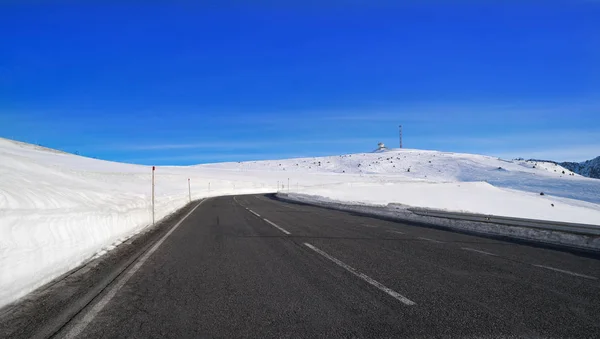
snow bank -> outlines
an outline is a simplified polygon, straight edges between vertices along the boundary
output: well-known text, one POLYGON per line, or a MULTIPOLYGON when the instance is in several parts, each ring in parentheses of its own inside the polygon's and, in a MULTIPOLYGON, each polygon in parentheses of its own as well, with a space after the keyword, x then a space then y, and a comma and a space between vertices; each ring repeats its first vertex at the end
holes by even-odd
MULTIPOLYGON (((599 224, 600 181, 555 171, 552 165, 535 167, 525 162, 503 160, 486 156, 402 149, 379 153, 355 154, 329 157, 214 164, 183 167, 156 167, 156 216, 157 220, 183 206, 188 200, 187 178, 191 178, 193 199, 221 195, 289 191, 339 200, 373 204, 402 203, 407 205, 483 213, 599 224), (538 196, 542 190, 546 196, 538 196)), ((151 224, 151 167, 131 165, 86 158, 0 138, 0 306, 13 301, 92 257, 103 253, 151 224)))
MULTIPOLYGON (((151 168, 146 166, 128 165, 86 158, 37 148, 0 139, 0 306, 18 298, 87 260, 113 247, 151 224, 151 168)), ((189 200, 187 179, 191 178, 193 199, 214 195, 269 192, 275 190, 275 183, 268 189, 266 183, 242 177, 214 172, 202 173, 184 168, 156 168, 156 221, 186 204, 189 200)))
POLYGON ((550 196, 507 189, 498 188, 484 182, 466 182, 444 183, 422 182, 401 182, 382 184, 366 184, 358 183, 300 189, 293 192, 310 196, 318 201, 320 197, 346 203, 380 206, 396 203, 416 207, 421 207, 461 212, 466 212, 537 219, 581 223, 600 225, 600 205, 577 200, 550 196))
POLYGON ((290 194, 281 194, 277 196, 283 200, 306 203, 346 211, 359 213, 403 222, 407 221, 445 227, 467 232, 486 235, 497 235, 543 243, 595 250, 600 249, 600 238, 596 236, 581 235, 550 230, 504 225, 489 223, 442 218, 418 215, 410 211, 407 206, 394 204, 385 206, 358 204, 336 201, 329 198, 294 193, 290 194))

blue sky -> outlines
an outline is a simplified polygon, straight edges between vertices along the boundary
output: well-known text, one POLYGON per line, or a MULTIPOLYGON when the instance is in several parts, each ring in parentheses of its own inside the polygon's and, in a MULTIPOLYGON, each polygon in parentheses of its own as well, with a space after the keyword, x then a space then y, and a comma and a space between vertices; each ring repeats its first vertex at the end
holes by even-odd
POLYGON ((505 157, 532 157, 559 160, 584 160, 600 155, 600 1, 468 1, 416 1, 412 4, 370 1, 271 2, 267 1, 205 1, 201 4, 164 2, 65 2, 9 1, 0 3, 0 136, 105 159, 146 164, 185 164, 326 155, 370 151, 380 141, 397 146, 397 125, 404 125, 404 147, 487 154, 505 157))

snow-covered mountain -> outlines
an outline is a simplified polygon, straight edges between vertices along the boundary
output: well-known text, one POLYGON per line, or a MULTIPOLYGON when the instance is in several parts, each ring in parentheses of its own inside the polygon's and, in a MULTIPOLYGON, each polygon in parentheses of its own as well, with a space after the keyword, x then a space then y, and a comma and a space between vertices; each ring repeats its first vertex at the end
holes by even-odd
MULTIPOLYGON (((481 155, 402 149, 380 152, 309 158, 211 164, 192 166, 162 166, 156 168, 156 218, 160 219, 188 202, 188 178, 191 179, 191 194, 193 199, 219 195, 275 192, 280 190, 350 202, 369 204, 401 203, 406 205, 521 217, 600 224, 600 180, 585 178, 551 162, 510 161, 481 155)), ((18 298, 92 257, 103 254, 152 223, 151 200, 151 167, 93 159, 0 138, 0 306, 18 298)))
MULTIPOLYGON (((343 175, 336 178, 349 179, 358 176, 361 181, 372 180, 382 184, 387 183, 415 181, 438 183, 461 182, 485 182, 497 187, 547 194, 591 202, 600 204, 600 185, 593 180, 583 177, 553 162, 528 160, 505 160, 490 156, 436 151, 404 149, 391 149, 382 152, 351 154, 337 156, 229 163, 220 163, 194 166, 201 169, 210 169, 235 170, 239 172, 255 172, 284 174, 292 178, 292 187, 299 177, 307 174, 324 175, 343 175)), ((298 184, 302 185, 301 178, 298 184)))
POLYGON ((578 174, 588 177, 593 178, 600 179, 600 156, 593 159, 578 163, 576 162, 563 162, 558 164, 578 174))

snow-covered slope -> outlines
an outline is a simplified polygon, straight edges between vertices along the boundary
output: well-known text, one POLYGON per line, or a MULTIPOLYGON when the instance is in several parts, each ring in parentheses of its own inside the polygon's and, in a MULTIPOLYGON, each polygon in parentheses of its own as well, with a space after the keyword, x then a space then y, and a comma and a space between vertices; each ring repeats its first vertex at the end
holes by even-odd
POLYGON ((578 163, 574 162, 566 162, 560 163, 560 165, 578 174, 592 178, 600 179, 600 156, 593 159, 578 163))
MULTIPOLYGON (((201 165, 186 167, 156 167, 156 219, 161 218, 188 202, 187 178, 191 179, 193 198, 230 194, 272 192, 282 190, 346 201, 375 204, 400 203, 416 206, 495 214, 600 224, 600 181, 557 171, 550 165, 533 165, 526 162, 506 161, 486 156, 402 149, 383 152, 312 158, 201 165)), ((0 306, 12 301, 87 260, 110 249, 151 223, 151 167, 95 160, 0 138, 0 306)))
POLYGON ((486 182, 497 187, 552 195, 600 204, 600 183, 578 175, 560 166, 550 162, 512 161, 481 155, 406 149, 395 149, 379 153, 366 153, 314 158, 291 159, 275 161, 260 161, 236 163, 224 163, 196 166, 205 169, 217 169, 253 172, 283 173, 292 178, 300 178, 307 173, 328 175, 343 174, 344 181, 351 177, 359 176, 363 180, 380 183, 404 181, 451 182, 486 182))
MULTIPOLYGON (((109 249, 151 223, 151 168, 147 166, 130 165, 92 159, 42 149, 28 145, 0 139, 0 306, 19 297, 95 255, 109 249)), ((191 178, 194 198, 210 195, 227 194, 235 192, 265 192, 274 189, 275 183, 262 182, 257 178, 249 179, 233 174, 221 175, 215 171, 200 172, 179 168, 158 168, 156 172, 156 216, 157 220, 185 204, 188 200, 187 178, 191 178), (209 181, 211 188, 208 192, 209 181)))

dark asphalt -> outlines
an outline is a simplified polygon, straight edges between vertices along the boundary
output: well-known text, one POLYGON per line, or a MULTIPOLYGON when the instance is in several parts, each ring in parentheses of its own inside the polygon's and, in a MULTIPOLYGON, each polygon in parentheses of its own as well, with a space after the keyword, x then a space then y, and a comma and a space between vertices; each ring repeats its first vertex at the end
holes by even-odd
POLYGON ((385 338, 400 337, 465 337, 600 338, 600 261, 570 253, 392 222, 309 206, 281 202, 265 196, 216 197, 206 201, 170 235, 120 289, 115 289, 118 279, 56 336, 61 337, 72 333, 73 326, 86 321, 85 316, 97 302, 114 290, 115 294, 78 335, 82 338, 205 338, 361 337, 385 338), (411 300, 415 305, 405 304, 371 283, 369 278, 411 300), (308 247, 307 243, 329 255, 334 261, 308 247), (290 233, 286 234, 262 218, 268 220, 290 233), (337 262, 356 269, 354 274, 337 262), (246 209, 259 213, 260 218, 246 209))

